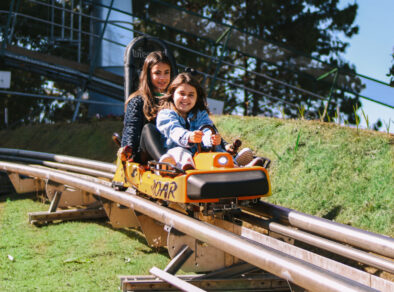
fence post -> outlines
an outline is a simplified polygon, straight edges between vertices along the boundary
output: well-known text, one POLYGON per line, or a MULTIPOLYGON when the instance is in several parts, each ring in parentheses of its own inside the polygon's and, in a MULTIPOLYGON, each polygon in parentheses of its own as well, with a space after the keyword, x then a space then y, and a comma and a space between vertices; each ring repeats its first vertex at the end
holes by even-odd
POLYGON ((212 92, 214 88, 217 76, 227 48, 227 44, 229 39, 230 38, 233 27, 229 27, 218 39, 216 42, 216 44, 220 43, 220 42, 225 36, 225 41, 222 49, 221 52, 218 63, 215 69, 215 72, 213 78, 210 83, 210 87, 208 95, 208 98, 210 98, 212 94, 212 92))
POLYGON ((1 55, 4 55, 5 48, 7 47, 9 40, 9 32, 10 28, 11 20, 13 14, 14 4, 15 0, 11 0, 11 3, 9 8, 9 12, 7 18, 7 22, 5 26, 4 28, 3 26, 3 38, 1 50, 1 55))

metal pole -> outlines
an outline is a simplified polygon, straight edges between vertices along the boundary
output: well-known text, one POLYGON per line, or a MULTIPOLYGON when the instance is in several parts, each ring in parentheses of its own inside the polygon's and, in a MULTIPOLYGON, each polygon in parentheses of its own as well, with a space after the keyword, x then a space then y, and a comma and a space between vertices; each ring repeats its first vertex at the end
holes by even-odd
POLYGON ((92 77, 94 71, 96 67, 96 65, 98 53, 101 47, 101 43, 104 35, 110 14, 111 13, 114 0, 111 0, 111 1, 104 24, 104 26, 101 32, 97 47, 95 47, 94 52, 93 59, 92 57, 91 61, 88 80, 85 81, 81 90, 78 95, 77 99, 77 103, 76 106, 72 120, 74 123, 76 119, 79 111, 80 104, 80 100, 84 91, 85 91, 87 83, 89 82, 92 77))
POLYGON ((5 128, 8 128, 8 109, 6 106, 4 109, 4 116, 5 128))
POLYGON ((373 252, 392 258, 394 258, 394 238, 377 234, 334 222, 329 220, 298 212, 284 207, 276 206, 266 202, 260 202, 263 211, 283 223, 286 223, 299 228, 336 240, 373 252))
POLYGON ((153 267, 150 269, 150 273, 155 276, 166 282, 179 289, 182 291, 193 292, 206 292, 206 290, 204 290, 191 284, 186 281, 182 280, 179 278, 169 273, 159 269, 157 267, 153 267))
MULTIPOLYGON (((208 67, 207 72, 210 72, 213 62, 214 57, 209 56, 209 63, 208 67)), ((205 87, 205 85, 207 78, 207 74, 203 74, 204 78, 203 76, 203 81, 201 83, 202 86, 205 87)), ((212 55, 215 55, 215 46, 212 46, 212 55)))
MULTIPOLYGON (((72 122, 76 122, 75 121, 77 118, 81 102, 80 100, 81 100, 83 94, 83 90, 80 88, 77 94, 77 99, 76 97, 77 102, 75 110, 73 115, 72 122)), ((86 88, 87 81, 83 81, 83 86, 81 87, 86 88)))
POLYGON ((227 44, 230 37, 232 31, 232 27, 230 27, 220 36, 216 42, 217 43, 218 43, 224 38, 222 37, 226 37, 225 40, 221 53, 217 66, 216 65, 214 76, 210 83, 210 87, 209 92, 207 97, 210 98, 215 85, 217 76, 223 59, 227 48, 227 44))
POLYGON ((277 233, 282 234, 325 250, 327 250, 343 256, 360 262, 383 270, 394 274, 394 262, 372 254, 367 252, 361 251, 348 246, 343 245, 302 231, 273 222, 269 222, 268 225, 270 230, 277 233))
MULTIPOLYGON (((45 99, 58 100, 66 101, 70 101, 70 99, 62 97, 53 96, 49 96, 41 94, 35 94, 20 92, 4 90, 0 90, 0 94, 7 94, 17 96, 29 97, 45 99)), ((79 101, 83 103, 94 104, 98 104, 112 106, 124 106, 118 103, 105 102, 89 100, 81 100, 79 101)))
POLYGON ((78 53, 77 60, 79 64, 81 61, 81 53, 82 43, 81 45, 82 39, 82 0, 80 0, 79 2, 79 6, 78 23, 78 53))
POLYGON ((71 0, 71 5, 70 22, 70 41, 73 41, 73 35, 74 19, 74 0, 71 0))
POLYGON ((54 31, 54 12, 55 14, 54 5, 54 1, 56 0, 52 0, 51 3, 51 21, 50 34, 50 38, 54 45, 55 42, 54 31))
POLYGON ((6 47, 7 47, 9 40, 9 33, 11 21, 11 18, 13 14, 14 2, 16 1, 12 0, 11 1, 9 11, 9 13, 7 17, 7 21, 6 25, 3 30, 3 40, 2 44, 1 55, 3 55, 6 47))
POLYGON ((18 14, 17 13, 19 9, 20 4, 20 0, 17 0, 16 6, 15 9, 15 13, 13 13, 13 15, 11 29, 9 36, 9 41, 12 40, 12 39, 14 32, 18 14))
POLYGON ((0 155, 0 159, 8 161, 10 161, 17 162, 15 161, 31 164, 41 165, 57 169, 65 170, 82 174, 98 177, 107 178, 111 180, 113 178, 114 174, 111 172, 105 172, 96 170, 89 168, 81 167, 68 164, 54 162, 36 159, 23 157, 12 156, 4 155, 0 155))
POLYGON ((65 30, 64 32, 65 28, 65 1, 62 1, 62 10, 61 19, 62 23, 61 32, 61 40, 64 40, 65 30))
POLYGON ((0 154, 7 155, 26 157, 38 159, 43 160, 56 161, 54 162, 64 163, 77 166, 85 167, 97 170, 114 173, 116 170, 116 165, 109 163, 101 162, 82 158, 78 158, 64 155, 59 155, 48 153, 32 151, 16 149, 6 148, 0 148, 0 154))
POLYGON ((204 222, 202 222, 170 209, 166 208, 155 203, 132 194, 116 191, 111 188, 85 181, 75 177, 18 164, 2 162, 0 165, 0 169, 12 172, 49 179, 63 184, 67 184, 95 194, 133 209, 210 245, 218 248, 258 267, 282 278, 292 282, 311 291, 359 291, 378 291, 337 274, 328 271, 303 261, 267 246, 246 240, 230 232, 204 222))
POLYGON ((322 119, 324 121, 325 116, 326 114, 328 115, 329 106, 331 101, 334 89, 336 86, 338 74, 338 68, 335 72, 335 73, 332 85, 330 89, 330 92, 326 107, 325 108, 322 119))

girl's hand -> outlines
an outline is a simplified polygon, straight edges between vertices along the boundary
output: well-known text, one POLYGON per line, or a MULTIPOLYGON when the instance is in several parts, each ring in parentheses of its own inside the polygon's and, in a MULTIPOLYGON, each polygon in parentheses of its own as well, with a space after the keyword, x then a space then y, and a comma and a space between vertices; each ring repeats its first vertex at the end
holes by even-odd
POLYGON ((132 161, 132 148, 129 146, 123 146, 125 147, 120 147, 117 153, 117 155, 120 159, 122 161, 132 161))
POLYGON ((229 153, 233 155, 235 151, 234 146, 233 144, 226 144, 225 146, 225 150, 229 153))
POLYGON ((202 131, 195 131, 191 132, 191 133, 189 137, 189 143, 201 143, 202 139, 203 133, 202 131))
POLYGON ((211 141, 212 145, 216 146, 220 144, 221 142, 221 138, 220 134, 215 134, 211 136, 211 141))

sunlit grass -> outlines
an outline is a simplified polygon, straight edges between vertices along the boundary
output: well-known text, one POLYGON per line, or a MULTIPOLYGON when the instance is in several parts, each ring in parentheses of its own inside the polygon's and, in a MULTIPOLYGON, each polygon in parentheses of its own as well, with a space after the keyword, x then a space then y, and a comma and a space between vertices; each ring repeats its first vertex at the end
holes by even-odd
POLYGON ((268 200, 273 203, 364 229, 393 236, 394 230, 394 154, 393 137, 383 133, 354 129, 333 124, 307 121, 260 118, 230 117, 215 117, 216 123, 222 134, 229 139, 240 137, 244 142, 245 146, 250 147, 260 155, 271 158, 272 162, 270 173, 272 182, 273 194, 268 200))
POLYGON ((166 250, 158 251, 147 246, 144 237, 139 231, 125 229, 115 230, 103 221, 68 222, 52 224, 38 228, 28 223, 28 212, 47 210, 48 206, 27 198, 18 199, 17 195, 8 200, 4 201, 5 197, 0 197, 0 291, 117 291, 120 283, 118 275, 149 274, 149 270, 153 265, 164 268, 169 261, 166 250))

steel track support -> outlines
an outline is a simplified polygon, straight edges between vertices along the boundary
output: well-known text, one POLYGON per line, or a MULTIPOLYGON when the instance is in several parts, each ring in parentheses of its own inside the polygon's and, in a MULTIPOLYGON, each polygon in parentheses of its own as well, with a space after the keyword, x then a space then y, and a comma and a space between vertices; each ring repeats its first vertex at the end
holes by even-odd
POLYGON ((178 251, 178 253, 169 263, 163 271, 172 275, 175 275, 177 272, 193 253, 193 251, 189 246, 185 245, 178 251))
POLYGON ((29 223, 38 225, 47 224, 56 220, 64 221, 69 220, 102 219, 107 217, 105 210, 102 208, 100 203, 91 194, 75 188, 49 181, 46 183, 46 193, 47 199, 49 199, 51 203, 48 211, 44 212, 33 212, 29 213, 29 223), (68 210, 57 210, 60 208, 74 207, 76 206, 86 206, 86 208, 80 208, 68 210))
MULTIPOLYGON (((235 292, 256 291, 272 292, 279 291, 305 291, 297 289, 301 289, 293 284, 290 289, 287 281, 267 273, 260 273, 258 274, 246 274, 242 276, 229 278, 217 277, 210 279, 203 279, 198 275, 179 275, 175 278, 206 291, 231 291, 235 292)), ((158 292, 163 291, 178 291, 181 289, 176 287, 169 283, 162 281, 151 275, 137 275, 133 276, 120 276, 121 283, 120 286, 121 291, 154 291, 158 292)))

